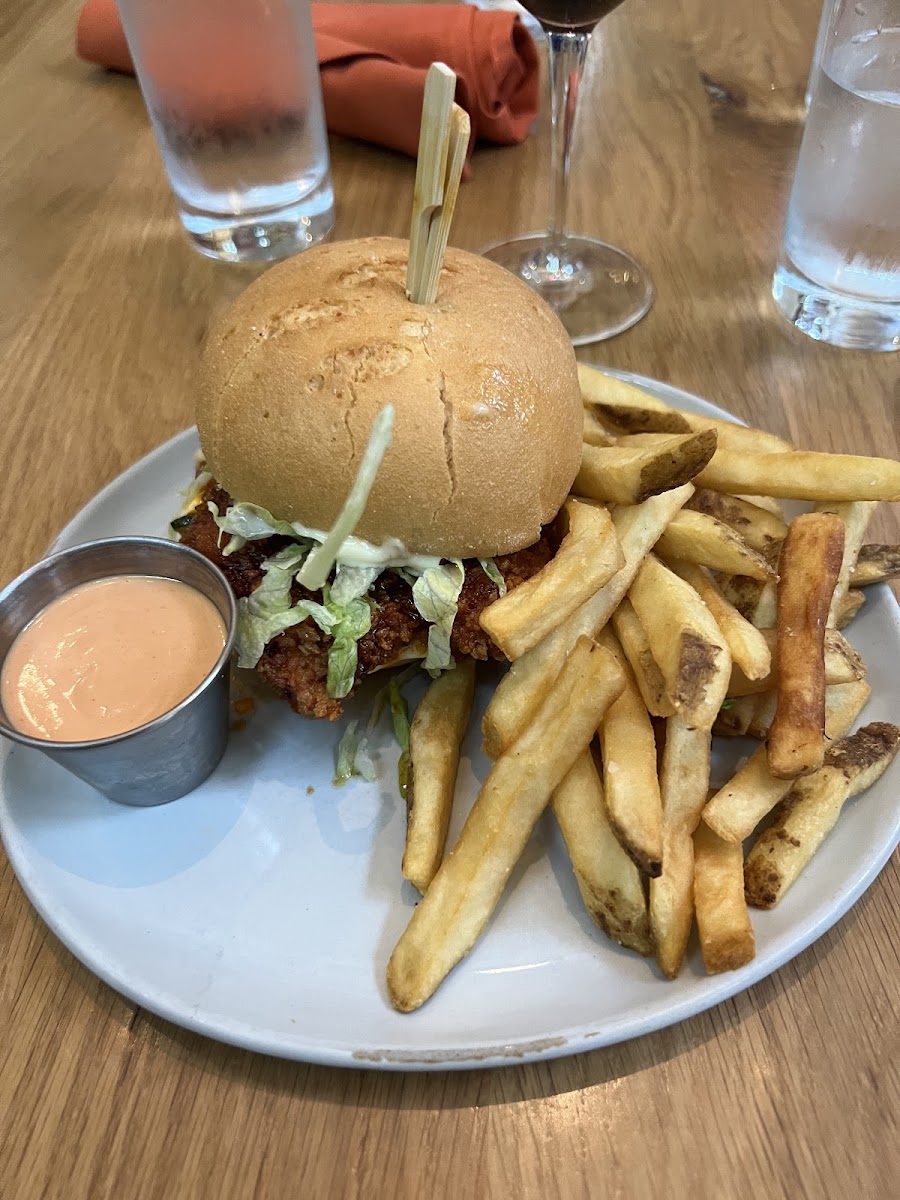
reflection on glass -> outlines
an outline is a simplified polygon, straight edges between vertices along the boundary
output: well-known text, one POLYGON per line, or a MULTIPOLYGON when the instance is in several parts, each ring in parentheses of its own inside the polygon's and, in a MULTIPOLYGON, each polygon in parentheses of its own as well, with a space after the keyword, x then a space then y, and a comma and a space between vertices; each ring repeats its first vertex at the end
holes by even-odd
POLYGON ((547 31, 552 118, 549 223, 546 231, 519 236, 487 247, 482 253, 520 276, 556 310, 576 345, 606 339, 634 325, 649 309, 653 294, 647 274, 627 253, 598 240, 566 232, 566 205, 572 141, 578 94, 592 30, 622 0, 525 0, 525 5, 547 31))

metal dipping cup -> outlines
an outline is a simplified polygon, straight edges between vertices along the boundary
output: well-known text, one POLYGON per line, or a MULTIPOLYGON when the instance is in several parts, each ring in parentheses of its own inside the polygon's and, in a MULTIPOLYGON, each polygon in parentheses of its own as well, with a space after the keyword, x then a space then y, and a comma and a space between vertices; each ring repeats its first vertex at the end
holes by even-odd
POLYGON ((103 739, 77 742, 51 741, 28 736, 11 725, 0 703, 0 733, 15 742, 39 750, 115 802, 136 806, 154 806, 174 800, 193 790, 209 776, 224 755, 229 729, 230 658, 235 637, 236 605, 232 591, 220 570, 193 549, 161 539, 137 536, 108 539, 87 543, 52 555, 37 563, 0 592, 0 665, 18 634, 50 603, 78 585, 117 575, 139 575, 169 578, 191 586, 212 601, 223 620, 227 637, 221 654, 202 683, 170 711, 133 730, 103 739))

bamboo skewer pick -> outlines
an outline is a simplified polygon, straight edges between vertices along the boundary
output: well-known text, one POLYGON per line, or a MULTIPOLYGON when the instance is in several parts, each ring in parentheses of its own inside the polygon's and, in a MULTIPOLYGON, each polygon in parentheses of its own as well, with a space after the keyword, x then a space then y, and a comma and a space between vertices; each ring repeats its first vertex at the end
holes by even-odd
POLYGON ((428 304, 434 303, 437 297, 442 263, 447 244, 468 146, 470 131, 470 120, 468 114, 455 103, 450 116, 449 152, 445 180, 443 202, 433 215, 430 223, 424 264, 421 269, 421 298, 418 302, 428 304))
POLYGON ((406 291, 410 301, 419 304, 431 304, 436 299, 443 256, 445 251, 469 139, 470 125, 468 114, 453 102, 456 78, 454 73, 442 63, 433 63, 426 77, 410 238, 410 248, 406 291))

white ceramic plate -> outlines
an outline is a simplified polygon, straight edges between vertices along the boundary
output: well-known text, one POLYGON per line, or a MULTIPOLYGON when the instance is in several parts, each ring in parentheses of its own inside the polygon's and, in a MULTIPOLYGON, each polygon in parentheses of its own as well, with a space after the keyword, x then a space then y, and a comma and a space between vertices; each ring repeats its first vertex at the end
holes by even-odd
MULTIPOLYGON (((873 881, 900 838, 899 762, 864 796, 849 804, 835 832, 777 910, 754 914, 758 955, 747 968, 707 978, 695 946, 678 981, 664 981, 651 963, 604 940, 585 916, 558 831, 545 815, 482 940, 423 1009, 401 1016, 388 1003, 384 981, 386 961, 415 904, 415 895, 399 876, 406 814, 395 785, 396 753, 386 729, 379 747, 380 783, 331 786, 332 755, 341 727, 298 719, 283 704, 267 703, 235 734, 219 771, 191 796, 159 808, 126 808, 105 800, 38 753, 4 743, 0 761, 0 827, 11 863, 32 903, 57 936, 89 968, 130 999, 169 1020, 203 1034, 262 1052, 326 1064, 394 1069, 463 1068, 548 1058, 613 1043, 680 1021, 748 987, 786 962, 828 929, 873 881)), ((161 447, 108 486, 64 531, 57 546, 128 533, 162 534, 190 472, 196 435, 188 431, 161 447)), ((850 637, 869 664, 873 694, 864 718, 890 720, 900 713, 900 624, 897 604, 886 587, 872 588, 850 637)), ((454 836, 486 770, 474 721, 461 764, 454 836)), ((668 402, 721 417, 728 414, 668 386, 629 376, 668 402)), ((728 769, 724 759, 714 765, 720 780, 728 769)), ((481 709, 492 688, 480 685, 481 709)), ((366 714, 365 697, 350 708, 366 714)))

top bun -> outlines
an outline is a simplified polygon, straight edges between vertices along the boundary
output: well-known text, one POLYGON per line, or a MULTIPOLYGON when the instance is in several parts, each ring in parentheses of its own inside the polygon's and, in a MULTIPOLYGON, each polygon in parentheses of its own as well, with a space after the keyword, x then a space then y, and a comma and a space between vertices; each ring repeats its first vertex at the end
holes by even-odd
POLYGON ((389 402, 395 406, 394 442, 385 455, 356 534, 376 544, 397 537, 410 552, 451 558, 488 557, 521 549, 537 541, 542 527, 556 516, 573 482, 581 459, 582 408, 574 353, 559 318, 523 282, 488 260, 451 247, 446 251, 436 304, 415 306, 405 295, 408 242, 386 237, 322 244, 269 270, 249 287, 211 329, 203 357, 197 422, 209 470, 236 500, 260 504, 276 516, 327 532, 339 515, 355 477, 376 413, 389 402))

